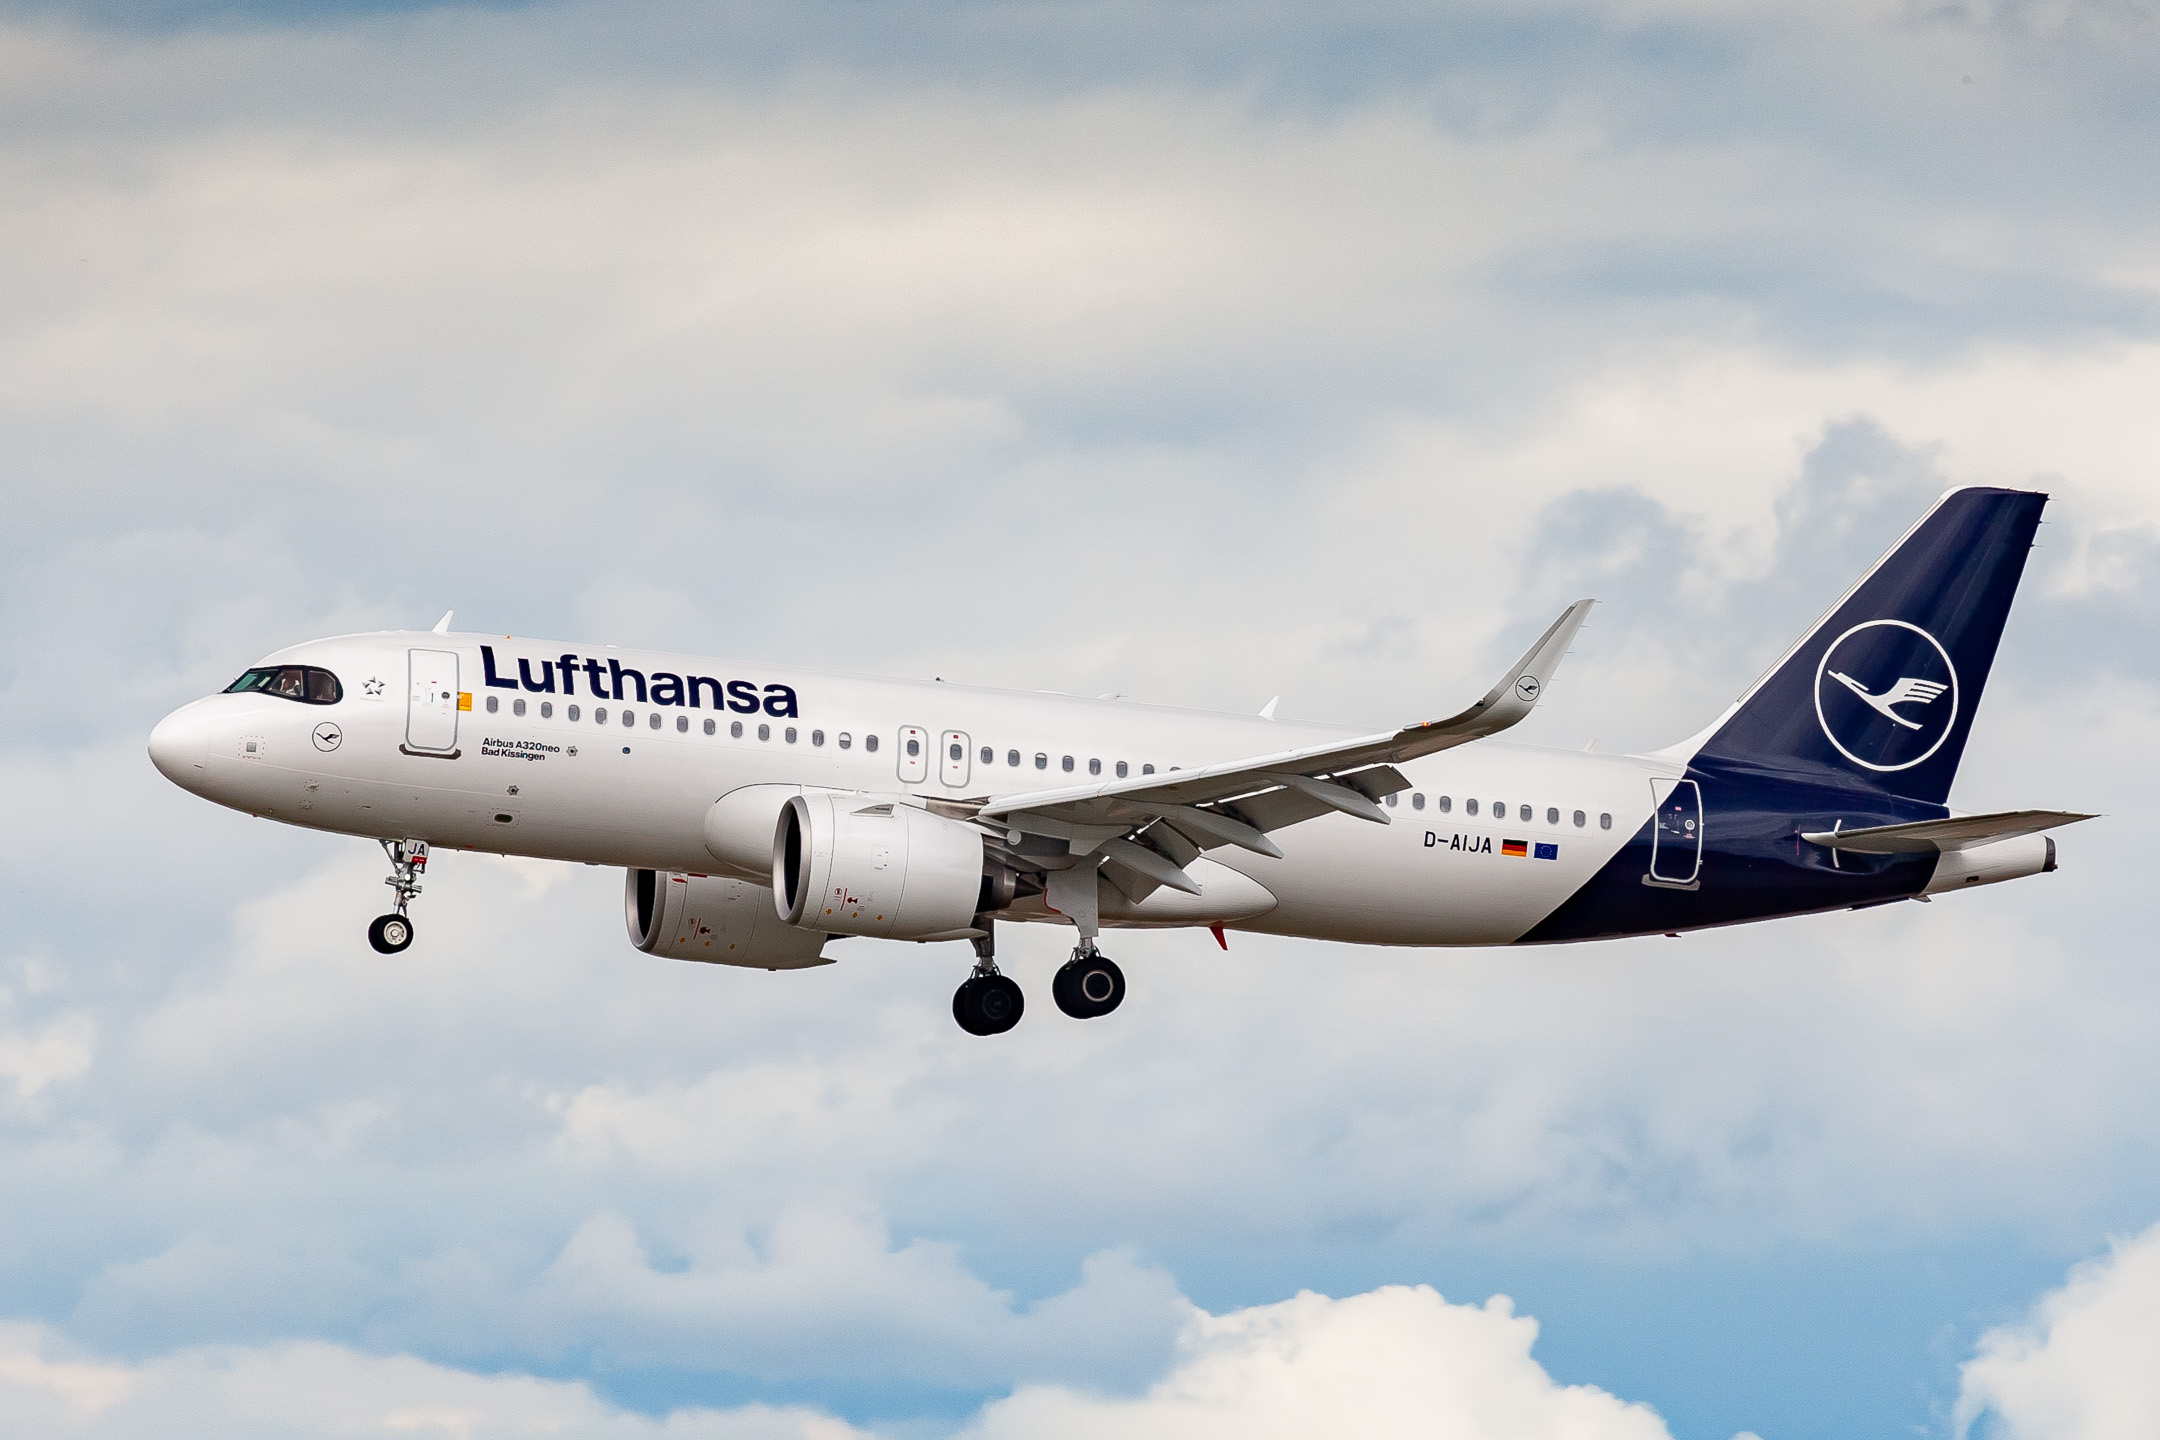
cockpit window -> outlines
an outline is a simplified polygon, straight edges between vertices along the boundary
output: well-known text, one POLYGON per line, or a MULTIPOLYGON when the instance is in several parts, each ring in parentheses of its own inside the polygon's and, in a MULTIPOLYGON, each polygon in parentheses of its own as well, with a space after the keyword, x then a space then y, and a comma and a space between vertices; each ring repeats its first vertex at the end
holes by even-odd
POLYGON ((251 669, 228 687, 226 693, 257 691, 312 704, 336 704, 342 699, 342 687, 333 672, 316 667, 287 666, 283 667, 251 669))

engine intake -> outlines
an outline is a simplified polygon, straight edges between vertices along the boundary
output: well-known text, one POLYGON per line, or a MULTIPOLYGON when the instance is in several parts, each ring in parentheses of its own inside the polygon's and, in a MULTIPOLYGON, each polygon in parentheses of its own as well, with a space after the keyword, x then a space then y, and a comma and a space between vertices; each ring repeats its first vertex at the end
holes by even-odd
POLYGON ((829 934, 800 929, 781 921, 766 888, 729 877, 638 869, 626 872, 626 921, 632 943, 640 950, 663 957, 774 970, 804 968, 831 962, 821 954, 829 934))
POLYGON ((773 896, 780 916, 789 924, 830 933, 920 940, 953 937, 970 929, 984 891, 985 860, 983 835, 971 826, 891 800, 826 792, 794 795, 779 814, 772 857, 773 896))

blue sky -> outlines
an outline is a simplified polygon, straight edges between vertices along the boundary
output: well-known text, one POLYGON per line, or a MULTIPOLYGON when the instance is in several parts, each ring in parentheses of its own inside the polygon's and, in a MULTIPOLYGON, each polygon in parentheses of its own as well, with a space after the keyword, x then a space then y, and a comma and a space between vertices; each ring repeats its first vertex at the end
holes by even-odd
MULTIPOLYGON (((2148 159, 2160 45, 2149 5, 1229 6, 1103 5, 0 7, 0 636, 7 923, 0 996, 0 1406, 57 1434, 378 1434, 780 1437, 1302 1434, 2101 1437, 2160 1425, 2160 1119, 2138 821, 2160 785, 2151 745, 2160 670, 2160 188, 2148 159), (227 815, 164 785, 141 748, 155 718, 299 637, 432 621, 973 681, 1378 725, 1455 709, 1577 594, 1604 600, 1526 738, 1563 747, 1667 744, 1710 717, 1941 489, 1960 482, 2039 486, 2055 495, 1953 800, 2105 811, 2064 838, 2061 873, 1947 901, 1712 934, 1530 952, 1416 953, 1150 933, 1118 940, 1133 992, 1113 1025, 1037 1021, 987 1045, 950 1026, 953 948, 876 945, 810 975, 708 974, 630 950, 611 872, 450 855, 430 875, 420 947, 386 962, 358 942, 382 892, 373 848, 227 815)), ((1013 970, 1039 989, 1064 948, 1048 933, 1012 937, 1013 970)))

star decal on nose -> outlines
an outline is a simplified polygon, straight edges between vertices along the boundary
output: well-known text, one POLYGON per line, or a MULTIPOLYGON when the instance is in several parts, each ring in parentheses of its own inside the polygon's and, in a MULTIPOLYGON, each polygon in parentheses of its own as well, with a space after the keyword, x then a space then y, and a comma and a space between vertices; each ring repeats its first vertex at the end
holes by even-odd
POLYGON ((364 692, 370 697, 378 697, 382 694, 384 687, 384 682, 376 678, 370 678, 363 683, 364 692))

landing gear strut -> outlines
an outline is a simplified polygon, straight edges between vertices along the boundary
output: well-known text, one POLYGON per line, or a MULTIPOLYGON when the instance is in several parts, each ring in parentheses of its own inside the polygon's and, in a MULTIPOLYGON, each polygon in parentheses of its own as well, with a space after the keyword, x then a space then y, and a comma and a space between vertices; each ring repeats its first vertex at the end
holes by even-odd
POLYGON ((995 963, 993 922, 982 916, 976 923, 985 933, 972 942, 977 961, 970 976, 954 993, 953 1010, 955 1019, 962 1029, 973 1035, 984 1036, 1003 1033, 1017 1025, 1024 1011, 1024 995, 1017 983, 1000 973, 995 963))
POLYGON ((1118 1007, 1125 995, 1126 983, 1120 967, 1099 952, 1093 938, 1082 938, 1071 959, 1055 974, 1052 988, 1054 1001, 1064 1013, 1075 1018, 1090 1019, 1109 1014, 1118 1007))
POLYGON ((417 879, 424 871, 428 856, 428 845, 424 840, 380 840, 391 863, 393 874, 384 882, 396 892, 393 912, 378 917, 369 925, 368 936, 371 946, 381 954, 394 954, 403 951, 411 944, 414 932, 407 910, 412 898, 422 891, 417 879))

